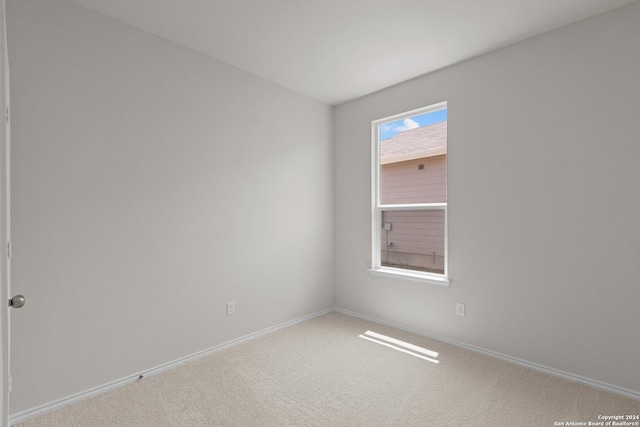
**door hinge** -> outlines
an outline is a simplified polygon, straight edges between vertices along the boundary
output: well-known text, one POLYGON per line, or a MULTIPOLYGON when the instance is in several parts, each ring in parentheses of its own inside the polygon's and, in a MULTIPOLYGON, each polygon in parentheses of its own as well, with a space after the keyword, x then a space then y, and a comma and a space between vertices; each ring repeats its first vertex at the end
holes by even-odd
POLYGON ((5 117, 6 123, 9 123, 9 106, 7 106, 6 109, 5 113, 5 117))
POLYGON ((10 259, 11 259, 12 253, 12 246, 11 241, 8 241, 7 246, 7 258, 10 259))
POLYGON ((12 376, 10 373, 8 376, 8 384, 9 392, 12 392, 12 376))

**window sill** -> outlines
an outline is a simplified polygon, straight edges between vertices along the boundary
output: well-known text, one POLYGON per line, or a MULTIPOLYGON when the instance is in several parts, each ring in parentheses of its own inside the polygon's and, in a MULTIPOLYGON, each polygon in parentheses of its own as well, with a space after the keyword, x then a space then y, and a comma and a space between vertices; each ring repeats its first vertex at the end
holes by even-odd
POLYGON ((440 287, 448 287, 451 282, 451 280, 445 276, 431 273, 427 273, 386 267, 374 269, 369 269, 369 272, 373 275, 387 278, 410 281, 440 287))

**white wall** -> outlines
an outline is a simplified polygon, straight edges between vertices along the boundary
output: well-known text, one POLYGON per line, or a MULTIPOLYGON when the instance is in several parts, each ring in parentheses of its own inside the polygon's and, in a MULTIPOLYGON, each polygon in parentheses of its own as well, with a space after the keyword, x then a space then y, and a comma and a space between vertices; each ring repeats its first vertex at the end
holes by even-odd
POLYGON ((636 3, 336 107, 334 115, 336 187, 335 210, 336 306, 360 313, 620 387, 640 392, 640 309, 640 195, 640 3, 636 3), (442 101, 448 101, 448 190, 451 286, 446 289, 370 276, 367 269, 370 264, 370 171, 371 121, 442 101), (456 301, 467 303, 467 317, 455 317, 456 301))
POLYGON ((333 305, 333 220, 332 117, 330 108, 202 55, 65 2, 54 0, 11 0, 7 2, 9 53, 12 67, 13 288, 29 298, 26 307, 12 314, 12 414, 70 395, 333 305), (236 300, 237 315, 225 317, 225 301, 236 300))

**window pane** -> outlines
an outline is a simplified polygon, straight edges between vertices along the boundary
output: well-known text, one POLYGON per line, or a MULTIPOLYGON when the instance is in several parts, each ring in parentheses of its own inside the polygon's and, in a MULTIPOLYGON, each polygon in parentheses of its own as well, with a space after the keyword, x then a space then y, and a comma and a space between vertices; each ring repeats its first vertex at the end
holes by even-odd
POLYGON ((385 266, 444 274, 445 226, 445 212, 443 208, 436 210, 382 211, 381 246, 381 265, 385 266))
POLYGON ((427 203, 438 203, 447 201, 446 188, 446 172, 447 132, 446 109, 417 116, 393 123, 379 125, 380 145, 380 171, 379 175, 380 183, 380 204, 427 203), (396 129, 397 133, 392 133, 389 129, 396 129), (431 124, 420 126, 419 122, 431 124), (440 122, 430 123, 435 120, 440 122))

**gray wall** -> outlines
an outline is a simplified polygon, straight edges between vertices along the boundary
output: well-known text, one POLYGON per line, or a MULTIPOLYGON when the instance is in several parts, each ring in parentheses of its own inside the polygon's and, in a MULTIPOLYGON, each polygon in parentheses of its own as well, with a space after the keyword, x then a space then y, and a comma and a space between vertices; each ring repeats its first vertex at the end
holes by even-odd
POLYGON ((7 7, 12 86, 13 290, 29 297, 25 308, 12 314, 12 413, 53 401, 333 305, 333 220, 332 117, 330 108, 197 53, 59 0, 8 0, 7 7), (225 317, 225 301, 236 300, 237 315, 225 317))
POLYGON ((630 5, 345 104, 335 108, 335 230, 336 306, 433 334, 640 392, 640 341, 638 337, 640 289, 640 166, 640 2, 630 5), (367 269, 370 264, 370 178, 371 120, 448 100, 448 186, 451 286, 446 289, 370 276, 367 269), (467 303, 467 317, 455 317, 456 301, 467 303))

